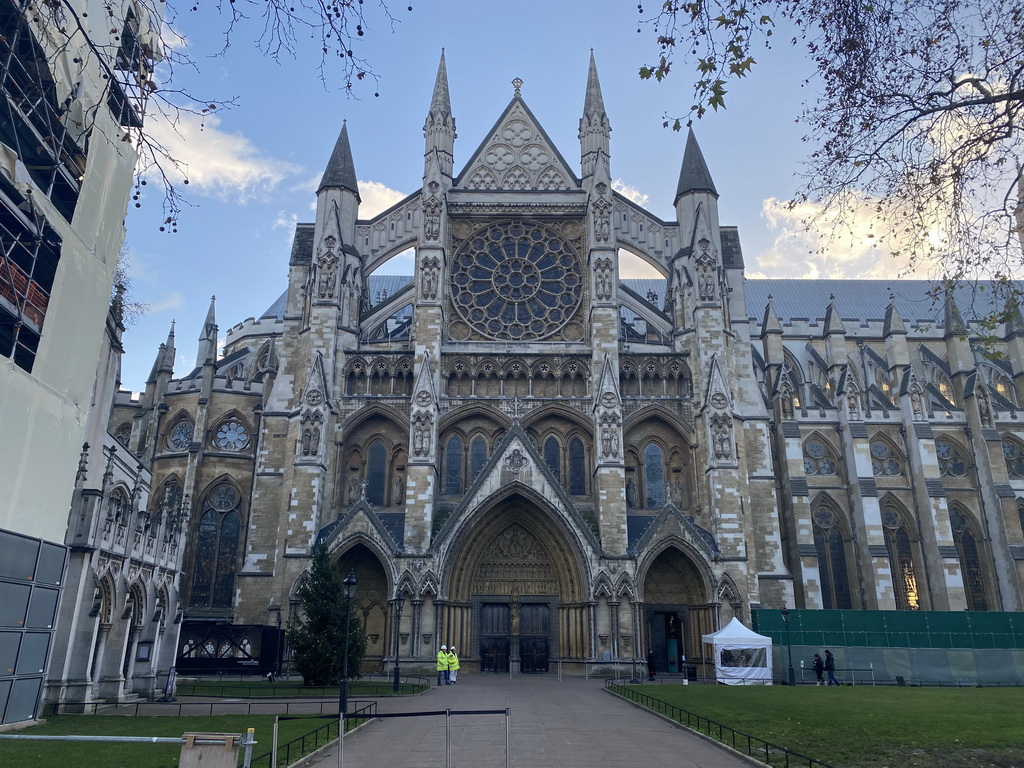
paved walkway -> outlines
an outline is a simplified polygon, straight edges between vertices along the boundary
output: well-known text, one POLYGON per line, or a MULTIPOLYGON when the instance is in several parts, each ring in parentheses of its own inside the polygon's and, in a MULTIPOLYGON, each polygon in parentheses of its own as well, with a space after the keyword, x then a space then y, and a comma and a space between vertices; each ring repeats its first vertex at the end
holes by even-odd
MULTIPOLYGON (((646 768, 750 768, 751 763, 691 733, 603 691, 603 681, 541 676, 505 677, 463 674, 457 686, 432 687, 424 696, 379 699, 378 713, 446 710, 511 709, 511 764, 519 768, 580 768, 642 766, 646 768)), ((345 768, 376 766, 391 768, 443 768, 445 764, 445 716, 393 718, 372 721, 345 739, 345 768)), ((452 717, 452 768, 504 767, 505 718, 500 715, 452 717)), ((305 768, 337 768, 338 762, 337 745, 299 764, 305 768)))

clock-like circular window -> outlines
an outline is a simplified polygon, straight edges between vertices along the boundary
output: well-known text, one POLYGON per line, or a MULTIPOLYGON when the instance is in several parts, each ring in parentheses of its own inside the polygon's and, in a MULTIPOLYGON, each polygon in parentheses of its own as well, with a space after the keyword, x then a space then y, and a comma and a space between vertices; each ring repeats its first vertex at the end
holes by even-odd
POLYGON ((172 448, 176 450, 185 450, 191 445, 194 433, 194 428, 192 423, 186 420, 180 420, 172 429, 169 438, 169 443, 172 448))
POLYGON ((543 339, 554 335, 573 319, 583 300, 584 284, 579 255, 573 246, 554 228, 535 222, 500 222, 481 229, 461 243, 453 258, 451 273, 451 293, 453 306, 462 319, 477 332, 491 339, 518 341, 543 339))
POLYGON ((218 428, 215 435, 214 442, 216 446, 224 450, 231 451, 238 451, 244 448, 248 443, 249 438, 246 428, 237 420, 231 419, 221 424, 218 428))

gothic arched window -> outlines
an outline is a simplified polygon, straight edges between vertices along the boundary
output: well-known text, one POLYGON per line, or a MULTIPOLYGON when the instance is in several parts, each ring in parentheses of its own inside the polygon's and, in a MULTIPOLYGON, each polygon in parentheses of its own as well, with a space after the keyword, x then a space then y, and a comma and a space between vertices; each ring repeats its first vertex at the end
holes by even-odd
POLYGON ((870 442, 870 451, 872 459, 872 468, 874 476, 889 477, 903 476, 903 463, 902 458, 891 445, 888 441, 881 439, 875 439, 870 442))
POLYGON ((898 610, 917 610, 921 608, 912 540, 908 531, 903 511, 891 504, 887 504, 882 507, 881 516, 897 606, 898 610))
POLYGON ((665 504, 664 456, 661 447, 656 444, 652 443, 646 446, 643 456, 644 464, 644 490, 645 508, 659 508, 665 504))
POLYGON ((551 436, 546 439, 544 445, 543 454, 545 462, 557 481, 561 482, 560 463, 561 465, 561 449, 557 438, 551 436))
POLYGON ((949 509, 950 521, 961 568, 967 602, 968 610, 981 611, 988 611, 988 602, 986 594, 984 574, 979 553, 979 546, 974 530, 974 523, 967 515, 955 507, 949 509))
POLYGON ((462 493, 462 477, 463 445, 461 437, 457 435, 452 435, 446 444, 445 457, 444 494, 455 495, 462 493))
POLYGON ((131 423, 122 423, 114 433, 114 437, 120 444, 126 448, 128 448, 130 443, 132 428, 131 423))
POLYGON ((1000 374, 995 377, 994 384, 994 388, 998 394, 1012 405, 1016 406, 1016 393, 1012 383, 1008 377, 1000 374))
POLYGON ((472 440, 470 448, 470 481, 475 480, 479 473, 483 468, 487 460, 488 455, 488 451, 486 439, 482 436, 477 436, 472 440))
POLYGON ((823 609, 853 609, 847 564, 847 544, 840 527, 837 513, 827 505, 819 505, 812 514, 814 544, 818 560, 823 609))
POLYGON ((371 444, 368 451, 367 470, 366 478, 367 482, 366 495, 367 500, 370 504, 383 505, 385 501, 385 494, 387 483, 387 453, 383 441, 377 440, 371 444))
POLYGON ((816 439, 810 439, 804 445, 804 472, 809 475, 818 475, 829 476, 838 474, 838 463, 830 446, 822 440, 816 439))
POLYGON ((208 494, 203 504, 199 524, 191 599, 191 606, 227 608, 231 607, 241 526, 241 498, 237 490, 229 483, 220 483, 208 494))
POLYGON ((966 455, 957 443, 950 440, 938 439, 935 443, 937 457, 941 476, 948 477, 965 477, 967 473, 967 466, 966 455))
POLYGON ((1002 448, 1007 469, 1010 478, 1024 478, 1024 450, 1018 442, 1005 437, 1002 442, 1002 448))
POLYGON ((569 491, 571 495, 585 495, 587 475, 585 464, 585 454, 583 441, 577 437, 571 440, 569 444, 569 491))
POLYGON ((188 419, 183 417, 176 422, 171 428, 168 434, 168 445, 170 449, 177 451, 183 451, 188 449, 193 441, 194 429, 192 422, 188 419))

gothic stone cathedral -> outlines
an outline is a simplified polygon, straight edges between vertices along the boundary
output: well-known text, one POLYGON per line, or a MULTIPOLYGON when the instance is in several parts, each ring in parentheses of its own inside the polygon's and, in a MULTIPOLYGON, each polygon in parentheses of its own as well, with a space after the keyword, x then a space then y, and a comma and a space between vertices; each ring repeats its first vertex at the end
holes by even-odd
POLYGON ((262 316, 232 327, 220 356, 212 304, 192 373, 175 380, 173 332, 161 349, 143 396, 116 400, 110 430, 138 456, 151 457, 153 509, 183 522, 178 668, 273 667, 287 657, 279 632, 296 610, 295 589, 315 543, 325 544, 343 575, 353 568, 359 581, 354 596, 368 635, 367 669, 395 659, 426 665, 442 642, 457 645, 469 670, 543 672, 556 660, 579 670, 584 661, 641 658, 653 647, 663 670, 703 657, 700 636, 757 607, 1020 610, 1024 547, 1017 496, 1024 496, 1024 430, 1014 418, 1024 359, 1024 322, 1005 330, 1011 364, 978 362, 952 299, 939 323, 904 323, 900 311, 920 311, 921 283, 898 284, 899 299, 884 286, 856 281, 835 301, 820 282, 746 281, 737 230, 719 223, 717 190, 692 132, 687 138, 675 201, 676 221, 662 221, 612 189, 608 121, 593 59, 579 126, 580 166, 570 167, 516 89, 510 102, 457 175, 453 164, 455 131, 443 56, 426 120, 423 188, 373 219, 360 219, 357 176, 344 127, 318 187, 315 223, 297 225, 284 296, 262 316), (618 253, 634 254, 661 272, 662 280, 621 280, 618 253), (413 248, 416 274, 408 278, 373 276, 383 262, 413 248))

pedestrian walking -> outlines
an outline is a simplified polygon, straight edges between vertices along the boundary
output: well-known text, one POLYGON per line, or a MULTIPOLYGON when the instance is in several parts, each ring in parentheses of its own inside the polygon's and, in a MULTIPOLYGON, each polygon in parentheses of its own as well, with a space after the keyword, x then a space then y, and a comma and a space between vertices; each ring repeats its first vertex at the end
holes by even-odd
POLYGON ((824 686, 823 676, 824 663, 820 655, 815 652, 812 667, 812 668, 816 676, 816 686, 824 686))
POLYGON ((653 649, 649 649, 646 656, 647 672, 649 681, 654 681, 656 673, 656 661, 653 649))
POLYGON ((827 674, 827 686, 840 685, 839 681, 835 679, 835 658, 829 649, 825 651, 824 669, 827 674))
POLYGON ((442 682, 447 682, 448 670, 448 661, 447 646, 442 644, 437 655, 436 667, 438 676, 437 683, 438 686, 442 685, 442 682))
POLYGON ((460 665, 456 647, 454 645, 449 649, 448 658, 449 684, 453 685, 457 684, 457 678, 460 665))

